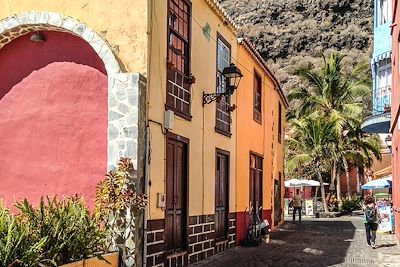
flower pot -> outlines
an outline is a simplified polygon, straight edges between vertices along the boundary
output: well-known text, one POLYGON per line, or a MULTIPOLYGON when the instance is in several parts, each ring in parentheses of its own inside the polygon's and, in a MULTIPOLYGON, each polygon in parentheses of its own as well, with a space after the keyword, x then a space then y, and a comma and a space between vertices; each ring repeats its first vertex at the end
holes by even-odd
POLYGON ((91 258, 82 260, 80 261, 70 263, 60 266, 63 267, 118 267, 119 263, 119 256, 118 252, 114 252, 116 253, 113 253, 102 255, 109 263, 103 260, 101 260, 96 257, 91 258))

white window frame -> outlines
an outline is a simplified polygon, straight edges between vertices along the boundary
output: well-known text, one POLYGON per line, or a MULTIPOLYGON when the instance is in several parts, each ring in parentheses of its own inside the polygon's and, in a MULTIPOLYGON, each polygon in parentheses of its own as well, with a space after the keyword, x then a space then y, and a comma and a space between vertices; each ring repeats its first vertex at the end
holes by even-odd
POLYGON ((391 86, 392 68, 391 60, 389 57, 378 62, 377 77, 377 88, 378 90, 385 87, 389 87, 391 86), (381 73, 382 75, 382 76, 380 75, 381 73))
POLYGON ((378 0, 377 3, 377 26, 379 26, 385 24, 391 20, 392 12, 392 0, 378 0))

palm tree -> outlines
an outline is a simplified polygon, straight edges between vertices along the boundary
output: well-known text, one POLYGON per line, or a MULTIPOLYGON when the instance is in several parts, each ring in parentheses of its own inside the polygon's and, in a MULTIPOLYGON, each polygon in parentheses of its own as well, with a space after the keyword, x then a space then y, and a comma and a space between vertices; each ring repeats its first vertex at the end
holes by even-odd
MULTIPOLYGON (((347 139, 348 141, 349 160, 351 161, 353 166, 357 167, 357 192, 360 193, 360 170, 363 170, 365 167, 370 168, 372 165, 374 159, 378 160, 382 160, 381 149, 381 140, 379 136, 375 134, 366 133, 361 130, 361 121, 352 120, 354 121, 348 125, 349 130, 347 139)), ((350 184, 347 184, 348 189, 350 184)))
POLYGON ((300 86, 291 90, 288 95, 288 99, 290 102, 297 100, 297 104, 295 115, 298 118, 306 116, 316 112, 322 112, 324 116, 337 119, 339 124, 343 125, 344 120, 360 116, 362 112, 362 97, 371 93, 371 85, 365 77, 368 74, 365 65, 359 65, 350 75, 345 75, 341 70, 341 65, 342 59, 346 56, 331 52, 328 59, 323 55, 324 64, 320 71, 313 70, 313 66, 309 65, 305 67, 301 67, 295 70, 294 74, 298 76, 306 82, 305 86, 300 86))
POLYGON ((315 116, 309 116, 301 120, 294 119, 290 123, 293 134, 294 135, 286 140, 286 141, 291 150, 291 154, 287 157, 287 169, 289 172, 293 172, 298 168, 308 164, 313 164, 315 167, 315 172, 320 183, 321 192, 324 211, 328 213, 328 208, 326 200, 325 191, 323 183, 322 172, 326 159, 329 158, 332 151, 333 145, 337 137, 335 128, 336 124, 336 120, 331 120, 327 122, 315 116))
POLYGON ((345 126, 355 120, 359 120, 362 114, 362 98, 371 92, 371 85, 367 77, 368 73, 366 65, 358 65, 350 75, 343 74, 341 66, 342 59, 346 56, 331 52, 328 58, 323 55, 323 67, 319 70, 314 70, 312 65, 301 67, 295 70, 294 74, 304 80, 305 84, 291 90, 288 95, 289 102, 294 103, 295 108, 291 115, 297 118, 302 118, 315 114, 324 120, 336 122, 335 127, 337 134, 337 138, 335 148, 335 152, 331 153, 333 166, 331 182, 332 184, 336 179, 338 198, 340 201, 340 174, 338 171, 343 163, 347 175, 348 169, 347 162, 344 158, 345 150, 344 139, 345 126))
MULTIPOLYGON (((337 143, 338 161, 341 161, 346 178, 347 196, 349 198, 351 193, 350 188, 350 172, 353 167, 357 168, 357 192, 360 193, 360 168, 364 170, 364 167, 371 167, 374 159, 381 160, 380 147, 381 142, 379 136, 363 132, 361 129, 361 120, 353 119, 348 121, 344 127, 341 138, 339 138, 337 143)), ((337 196, 340 201, 340 179, 337 182, 337 196)), ((340 172, 337 176, 340 177, 340 172)))

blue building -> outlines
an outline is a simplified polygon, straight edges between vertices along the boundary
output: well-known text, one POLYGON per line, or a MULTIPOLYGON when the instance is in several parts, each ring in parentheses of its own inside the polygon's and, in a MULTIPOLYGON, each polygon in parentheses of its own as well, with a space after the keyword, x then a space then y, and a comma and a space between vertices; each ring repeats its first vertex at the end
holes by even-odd
POLYGON ((371 63, 373 82, 373 106, 372 115, 365 120, 362 126, 363 130, 367 132, 378 133, 389 133, 391 117, 390 109, 391 103, 391 81, 392 73, 391 54, 392 48, 391 35, 391 31, 390 27, 392 23, 392 0, 374 0, 374 32, 373 53, 371 63))

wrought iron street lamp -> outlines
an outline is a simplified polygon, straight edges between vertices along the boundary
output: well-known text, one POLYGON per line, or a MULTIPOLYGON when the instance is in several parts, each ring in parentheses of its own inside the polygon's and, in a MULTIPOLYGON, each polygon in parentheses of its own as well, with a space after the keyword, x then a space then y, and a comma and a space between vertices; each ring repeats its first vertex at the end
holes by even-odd
POLYGON ((243 76, 240 70, 235 64, 231 63, 230 66, 224 68, 222 74, 226 79, 227 83, 226 87, 225 92, 219 93, 204 93, 203 91, 203 105, 208 104, 216 100, 221 98, 223 96, 229 96, 233 94, 236 89, 237 89, 241 79, 243 76))
POLYGON ((392 145, 392 139, 391 135, 389 135, 385 138, 385 142, 389 150, 391 151, 392 145))

